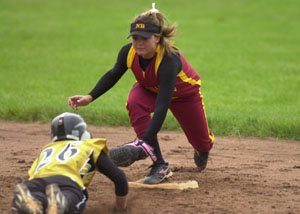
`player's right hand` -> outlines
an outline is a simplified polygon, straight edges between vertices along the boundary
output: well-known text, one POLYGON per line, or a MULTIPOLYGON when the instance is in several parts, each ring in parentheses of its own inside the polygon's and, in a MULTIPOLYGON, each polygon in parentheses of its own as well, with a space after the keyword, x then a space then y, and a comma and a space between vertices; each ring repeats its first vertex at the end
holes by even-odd
POLYGON ((72 109, 77 110, 78 110, 79 105, 80 106, 85 106, 89 104, 93 99, 91 95, 77 95, 69 97, 68 102, 68 103, 71 107, 72 109))

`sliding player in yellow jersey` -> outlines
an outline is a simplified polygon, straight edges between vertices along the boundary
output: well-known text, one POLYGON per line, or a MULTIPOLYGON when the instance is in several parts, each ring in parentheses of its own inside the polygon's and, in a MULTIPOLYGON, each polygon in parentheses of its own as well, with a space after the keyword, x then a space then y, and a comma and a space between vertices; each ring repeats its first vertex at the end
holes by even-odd
POLYGON ((79 213, 83 213, 88 196, 87 192, 87 188, 97 170, 112 180, 115 186, 116 202, 115 211, 125 211, 127 206, 128 183, 124 172, 117 167, 108 156, 109 152, 104 138, 96 138, 92 139, 91 133, 87 130, 87 126, 81 116, 71 113, 63 113, 54 118, 51 125, 51 138, 52 142, 44 146, 41 150, 40 154, 34 162, 28 172, 29 176, 28 181, 16 184, 14 191, 14 196, 12 208, 12 213, 63 214, 68 213, 72 214, 79 213))

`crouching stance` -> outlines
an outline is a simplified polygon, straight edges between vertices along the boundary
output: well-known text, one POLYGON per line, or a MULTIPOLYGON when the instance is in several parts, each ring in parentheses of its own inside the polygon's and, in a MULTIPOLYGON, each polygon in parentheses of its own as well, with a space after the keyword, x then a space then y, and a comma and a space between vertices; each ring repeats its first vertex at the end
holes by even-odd
POLYGON ((143 140, 143 142, 138 141, 127 144, 112 151, 112 157, 118 165, 129 165, 135 160, 142 159, 146 156, 154 157, 148 152, 150 151, 155 154, 155 161, 152 157, 153 163, 150 171, 144 179, 144 183, 149 184, 159 183, 172 175, 171 169, 168 162, 164 160, 160 147, 158 139, 158 134, 161 129, 166 117, 168 110, 170 110, 184 132, 187 139, 194 150, 194 159, 198 169, 201 171, 206 168, 208 157, 214 143, 214 135, 209 129, 207 121, 203 98, 200 88, 202 81, 198 73, 189 63, 177 47, 173 46, 173 40, 176 35, 176 24, 169 25, 166 16, 155 8, 154 2, 151 9, 142 13, 134 18, 130 26, 130 33, 131 41, 120 49, 116 63, 112 68, 100 78, 98 82, 89 94, 71 96, 68 101, 69 105, 75 110, 80 106, 85 106, 93 102, 107 92, 117 83, 127 70, 131 70, 136 80, 136 82, 130 90, 126 104, 130 121, 138 139, 143 140))
POLYGON ((92 139, 85 122, 79 115, 71 113, 64 113, 54 118, 51 125, 51 136, 52 142, 43 147, 39 156, 34 162, 29 171, 29 181, 17 183, 14 189, 14 196, 12 204, 12 213, 59 214, 63 214, 68 213, 72 214, 83 213, 88 198, 87 187, 94 175, 96 170, 108 177, 114 184, 115 188, 116 202, 114 209, 116 212, 121 211, 123 212, 127 210, 127 205, 128 183, 124 172, 118 168, 108 156, 109 152, 104 138, 96 138, 92 139))

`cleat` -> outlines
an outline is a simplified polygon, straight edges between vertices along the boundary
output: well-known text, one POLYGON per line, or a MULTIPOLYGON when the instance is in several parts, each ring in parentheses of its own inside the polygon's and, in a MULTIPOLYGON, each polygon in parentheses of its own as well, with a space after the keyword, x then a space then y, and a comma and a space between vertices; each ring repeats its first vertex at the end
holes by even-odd
POLYGON ((27 186, 23 183, 19 183, 15 185, 14 192, 13 211, 15 213, 35 214, 43 214, 43 208, 40 201, 39 201, 32 196, 27 186))
POLYGON ((152 168, 150 172, 144 179, 143 183, 146 184, 156 184, 160 183, 165 179, 171 177, 173 174, 170 168, 168 163, 155 163, 148 168, 152 168))
POLYGON ((48 203, 47 214, 63 214, 68 211, 68 205, 66 197, 62 194, 57 184, 51 184, 46 187, 46 193, 48 201, 48 203))
POLYGON ((130 166, 132 164, 136 161, 144 159, 146 159, 149 155, 153 161, 154 161, 158 160, 153 152, 153 148, 146 143, 146 142, 142 140, 132 142, 110 149, 110 157, 114 162, 117 166, 126 167, 130 166))
POLYGON ((195 151, 194 154, 194 161, 198 168, 200 172, 204 170, 206 168, 208 160, 209 152, 199 152, 195 151))

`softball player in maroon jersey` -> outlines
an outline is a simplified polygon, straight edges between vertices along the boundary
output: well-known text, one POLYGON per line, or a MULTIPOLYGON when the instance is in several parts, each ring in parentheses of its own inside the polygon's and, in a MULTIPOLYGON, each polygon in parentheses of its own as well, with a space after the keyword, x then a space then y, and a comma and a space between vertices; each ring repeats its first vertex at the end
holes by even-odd
POLYGON ((141 14, 135 18, 131 25, 129 37, 131 37, 132 42, 122 47, 119 53, 117 61, 113 68, 105 74, 98 82, 92 91, 87 95, 78 95, 70 97, 68 101, 70 106, 77 111, 79 106, 85 106, 109 90, 122 76, 129 69, 131 69, 137 81, 132 88, 129 94, 126 106, 129 114, 131 124, 134 129, 139 140, 121 146, 110 150, 111 157, 118 166, 128 166, 137 160, 143 159, 150 156, 153 161, 150 172, 144 179, 144 183, 150 184, 159 183, 166 178, 173 175, 168 163, 163 158, 158 142, 157 135, 165 119, 168 109, 170 109, 172 113, 182 128, 189 142, 194 147, 194 160, 200 171, 206 168, 209 152, 212 148, 214 141, 214 136, 210 131, 208 127, 202 95, 200 91, 201 80, 199 75, 196 72, 189 64, 177 48, 172 45, 172 41, 175 37, 175 31, 176 25, 166 25, 167 18, 154 7, 150 10, 141 14), (152 117, 150 113, 154 113, 152 117))

